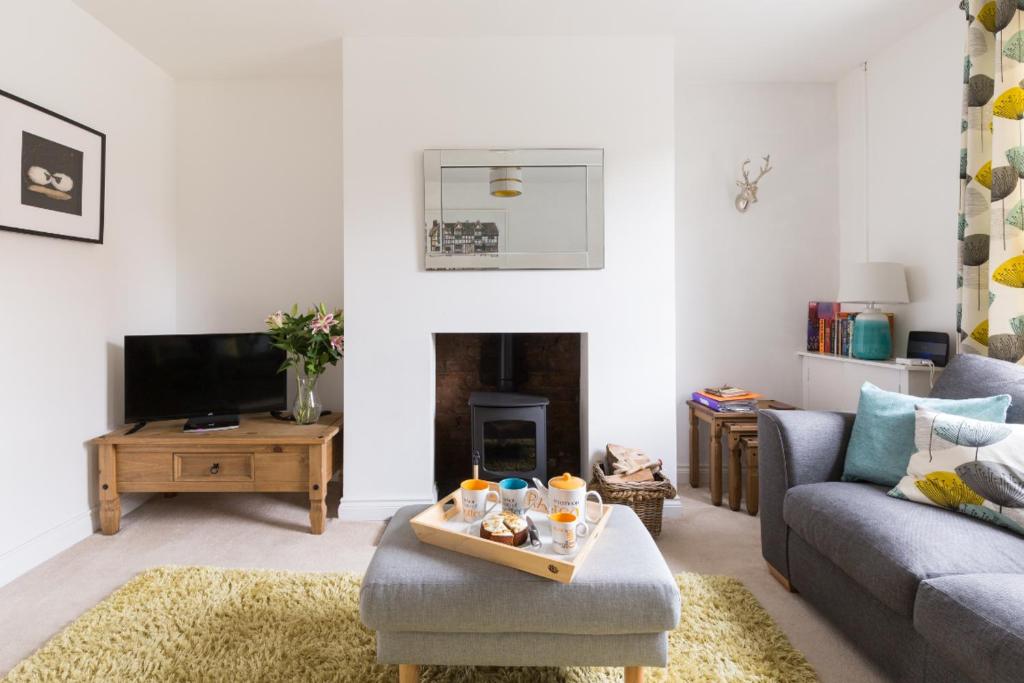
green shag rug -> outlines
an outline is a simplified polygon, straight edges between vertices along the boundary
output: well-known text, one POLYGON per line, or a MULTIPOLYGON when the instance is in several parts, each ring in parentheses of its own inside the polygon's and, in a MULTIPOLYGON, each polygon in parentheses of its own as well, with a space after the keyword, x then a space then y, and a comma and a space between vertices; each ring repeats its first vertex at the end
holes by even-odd
MULTIPOLYGON (((15 668, 3 680, 8 682, 131 681, 319 681, 372 683, 397 681, 397 667, 380 666, 375 663, 375 635, 360 624, 358 611, 359 575, 237 570, 196 567, 164 567, 142 573, 84 615, 15 668)), ((647 680, 676 682, 703 681, 803 683, 818 679, 805 658, 795 650, 754 597, 739 581, 727 577, 681 574, 676 577, 682 594, 682 616, 678 628, 670 634, 670 663, 667 669, 647 669, 647 680)), ((423 683, 486 681, 500 683, 617 683, 622 680, 622 668, 507 668, 423 667, 423 683)))

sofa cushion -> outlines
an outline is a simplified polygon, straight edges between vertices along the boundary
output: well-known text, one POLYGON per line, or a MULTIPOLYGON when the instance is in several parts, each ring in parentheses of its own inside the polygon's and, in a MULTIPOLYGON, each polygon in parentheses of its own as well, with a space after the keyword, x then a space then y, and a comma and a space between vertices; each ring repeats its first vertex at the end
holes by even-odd
POLYGON ((680 614, 680 595, 676 582, 649 533, 631 508, 616 505, 599 540, 570 584, 564 584, 421 542, 414 533, 408 521, 425 506, 410 506, 400 509, 390 521, 364 577, 360 597, 360 613, 365 626, 380 631, 499 633, 515 632, 604 635, 658 633, 676 628, 680 614))
POLYGON ((1024 423, 1024 367, 1010 362, 969 354, 961 354, 952 358, 946 368, 939 376, 929 395, 935 398, 958 399, 987 397, 999 394, 1010 394, 1012 401, 1006 416, 1006 422, 1017 423, 1024 423))
POLYGON ((919 407, 916 411, 917 452, 911 457, 906 476, 889 492, 890 496, 924 504, 947 508, 1011 530, 1024 537, 1024 424, 996 424, 953 415, 934 413, 919 407))
POLYGON ((921 584, 914 608, 914 626, 924 639, 948 660, 954 663, 973 680, 989 683, 1007 683, 1024 680, 1024 574, 972 574, 931 579, 921 584))
POLYGON ((784 501, 783 519, 793 531, 888 607, 908 618, 912 615, 916 591, 921 580, 950 575, 976 573, 1024 572, 1024 539, 1002 529, 947 510, 921 505, 911 505, 886 495, 885 488, 861 483, 826 482, 797 486, 789 490, 784 501))
POLYGON ((908 463, 915 450, 915 405, 921 405, 933 411, 969 417, 990 422, 1004 423, 1011 396, 1004 394, 972 399, 954 400, 931 398, 927 399, 883 390, 866 381, 861 388, 857 412, 844 463, 842 481, 864 481, 891 486, 895 486, 906 473, 908 463))

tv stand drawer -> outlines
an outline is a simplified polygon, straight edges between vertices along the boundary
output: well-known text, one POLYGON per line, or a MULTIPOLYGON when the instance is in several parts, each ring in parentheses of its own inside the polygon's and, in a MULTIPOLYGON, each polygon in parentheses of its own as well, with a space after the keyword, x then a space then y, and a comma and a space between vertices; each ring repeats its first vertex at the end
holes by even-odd
POLYGON ((254 453, 245 453, 213 452, 209 453, 195 452, 188 453, 174 453, 174 481, 217 481, 240 482, 254 481, 254 453))

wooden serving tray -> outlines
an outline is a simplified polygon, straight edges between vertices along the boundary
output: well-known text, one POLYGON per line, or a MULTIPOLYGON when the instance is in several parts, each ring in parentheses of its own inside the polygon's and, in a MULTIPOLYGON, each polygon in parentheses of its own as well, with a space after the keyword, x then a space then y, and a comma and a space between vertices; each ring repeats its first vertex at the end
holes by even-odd
MULTIPOLYGON (((590 551, 601 535, 612 512, 612 505, 604 505, 601 517, 596 523, 588 522, 589 534, 582 539, 576 552, 567 556, 553 552, 549 524, 546 513, 532 510, 527 513, 536 523, 543 547, 538 550, 528 544, 516 547, 484 539, 479 536, 479 521, 467 524, 462 517, 460 490, 456 490, 410 520, 416 536, 423 542, 513 568, 562 583, 571 583, 578 569, 582 566, 590 551)), ((588 502, 589 510, 594 511, 598 503, 588 502)), ((498 491, 497 484, 490 483, 491 490, 498 491)))

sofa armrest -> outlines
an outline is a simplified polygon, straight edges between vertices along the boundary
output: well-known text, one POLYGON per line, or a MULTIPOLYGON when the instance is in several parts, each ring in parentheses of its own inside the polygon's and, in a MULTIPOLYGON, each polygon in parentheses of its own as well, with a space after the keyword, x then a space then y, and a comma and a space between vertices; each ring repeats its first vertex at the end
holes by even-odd
POLYGON ((854 421, 854 414, 835 412, 762 410, 758 417, 760 514, 761 520, 762 554, 769 564, 788 579, 789 575, 787 544, 788 540, 788 528, 783 519, 783 502, 788 489, 803 484, 839 480, 842 473, 846 449, 854 421))

